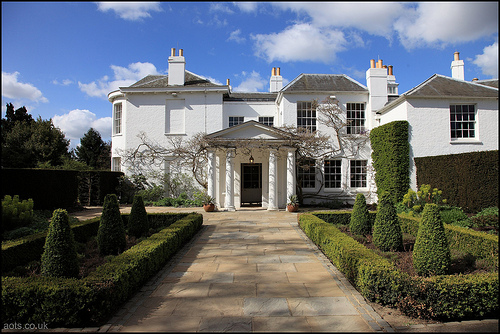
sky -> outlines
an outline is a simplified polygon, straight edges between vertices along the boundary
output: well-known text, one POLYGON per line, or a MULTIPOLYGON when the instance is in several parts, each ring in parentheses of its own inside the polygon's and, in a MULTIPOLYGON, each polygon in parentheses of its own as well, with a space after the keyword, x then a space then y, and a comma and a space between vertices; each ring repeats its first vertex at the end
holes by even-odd
POLYGON ((302 73, 344 74, 364 85, 371 59, 382 59, 384 65, 393 65, 400 95, 436 74, 451 76, 450 66, 455 51, 465 63, 465 80, 498 78, 498 2, 307 2, 2 2, 2 118, 8 103, 12 103, 16 109, 25 105, 34 118, 51 119, 71 141, 71 148, 78 146, 81 137, 92 127, 100 132, 103 140, 110 141, 112 104, 107 100, 107 94, 121 87, 128 86, 150 74, 168 74, 168 60, 171 48, 183 49, 187 70, 224 86, 229 78, 233 92, 268 92, 272 67, 280 67, 285 86, 302 73))

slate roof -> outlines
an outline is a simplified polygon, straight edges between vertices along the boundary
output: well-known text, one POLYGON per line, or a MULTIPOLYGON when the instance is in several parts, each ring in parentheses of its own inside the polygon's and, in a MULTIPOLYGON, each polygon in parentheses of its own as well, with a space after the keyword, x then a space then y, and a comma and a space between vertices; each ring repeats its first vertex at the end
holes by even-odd
POLYGON ((276 97, 277 97, 278 93, 268 93, 264 92, 252 93, 241 93, 236 93, 225 94, 223 100, 225 101, 243 101, 252 102, 250 101, 257 102, 266 102, 275 101, 276 97))
POLYGON ((448 77, 437 74, 435 74, 421 84, 403 94, 408 97, 471 97, 475 98, 494 97, 498 97, 498 88, 494 88, 481 84, 473 82, 469 82, 448 77))
POLYGON ((480 80, 476 81, 476 83, 484 85, 491 87, 498 88, 498 79, 492 79, 488 80, 480 80))
MULTIPOLYGON (((128 87, 129 88, 164 88, 168 87, 168 75, 149 75, 144 78, 140 80, 128 87)), ((184 86, 188 86, 209 87, 224 87, 223 85, 219 85, 215 84, 204 78, 186 70, 185 73, 185 82, 184 86)))
POLYGON ((327 91, 350 91, 369 92, 366 86, 362 85, 349 77, 345 75, 325 74, 301 74, 295 79, 282 89, 285 92, 304 92, 327 91))

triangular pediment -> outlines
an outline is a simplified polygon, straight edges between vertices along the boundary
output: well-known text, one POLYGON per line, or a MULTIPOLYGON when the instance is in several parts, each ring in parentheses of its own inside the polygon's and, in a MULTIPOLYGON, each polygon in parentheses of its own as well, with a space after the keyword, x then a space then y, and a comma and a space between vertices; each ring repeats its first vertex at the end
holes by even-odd
POLYGON ((266 140, 274 141, 279 140, 285 140, 290 139, 291 135, 279 129, 269 126, 260 123, 255 121, 248 121, 241 124, 222 130, 207 135, 209 139, 232 140, 245 139, 266 140))

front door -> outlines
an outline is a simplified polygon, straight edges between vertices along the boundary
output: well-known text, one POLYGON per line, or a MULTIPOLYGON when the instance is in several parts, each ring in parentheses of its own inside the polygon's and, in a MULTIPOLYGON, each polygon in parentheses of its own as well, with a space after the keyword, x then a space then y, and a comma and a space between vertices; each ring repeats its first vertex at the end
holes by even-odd
POLYGON ((262 205, 262 163, 254 163, 252 164, 241 164, 241 173, 242 177, 241 188, 241 205, 262 205))

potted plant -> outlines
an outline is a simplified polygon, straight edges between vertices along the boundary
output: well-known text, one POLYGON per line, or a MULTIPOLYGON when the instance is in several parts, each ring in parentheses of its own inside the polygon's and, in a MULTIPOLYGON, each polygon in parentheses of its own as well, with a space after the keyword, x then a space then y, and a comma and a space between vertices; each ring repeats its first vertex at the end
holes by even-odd
POLYGON ((202 196, 202 202, 205 212, 213 212, 215 209, 215 199, 207 194, 204 194, 203 198, 202 196))
POLYGON ((295 212, 298 211, 299 206, 298 197, 297 195, 291 195, 287 204, 287 211, 291 212, 295 212))

